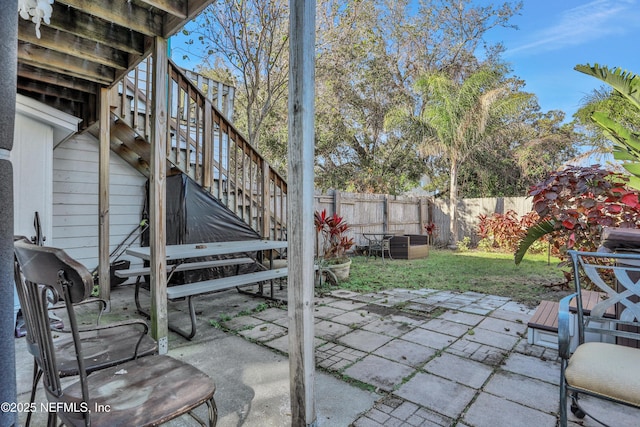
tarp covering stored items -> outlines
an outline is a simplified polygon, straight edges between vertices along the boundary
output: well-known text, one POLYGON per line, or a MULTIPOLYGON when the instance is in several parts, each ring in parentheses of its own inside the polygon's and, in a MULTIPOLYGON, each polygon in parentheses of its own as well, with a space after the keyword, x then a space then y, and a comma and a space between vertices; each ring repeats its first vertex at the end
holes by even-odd
MULTIPOLYGON (((234 241, 260 239, 260 235, 208 192, 184 174, 167 176, 166 189, 166 245, 212 242, 234 241)), ((176 273, 172 276, 170 283, 190 283, 198 281, 256 271, 260 269, 260 265, 256 263, 236 266, 203 269, 176 273)), ((256 252, 248 252, 221 256, 207 257, 190 259, 189 262, 202 261, 216 259, 248 256, 256 260, 256 252)), ((143 234, 142 241, 143 246, 149 246, 149 235, 148 231, 143 234)), ((145 204, 145 216, 148 211, 149 201, 148 195, 145 204)), ((147 196, 149 183, 147 181, 147 196)))

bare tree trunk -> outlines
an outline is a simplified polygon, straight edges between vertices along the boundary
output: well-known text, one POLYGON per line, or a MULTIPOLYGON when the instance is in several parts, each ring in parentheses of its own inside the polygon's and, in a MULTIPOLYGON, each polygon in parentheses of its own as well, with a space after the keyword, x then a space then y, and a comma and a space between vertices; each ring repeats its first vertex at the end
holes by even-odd
POLYGON ((449 240, 448 244, 449 248, 454 249, 457 247, 458 236, 457 231, 457 184, 458 164, 456 158, 451 158, 450 177, 450 182, 449 211, 450 217, 449 236, 449 240))

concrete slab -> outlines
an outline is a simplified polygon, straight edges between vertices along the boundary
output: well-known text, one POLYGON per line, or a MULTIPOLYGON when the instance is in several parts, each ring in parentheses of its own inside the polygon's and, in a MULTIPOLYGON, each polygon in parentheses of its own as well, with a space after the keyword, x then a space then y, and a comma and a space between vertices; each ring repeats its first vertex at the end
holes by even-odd
POLYGON ((492 317, 486 317, 482 322, 477 325, 477 328, 485 329, 493 331, 501 334, 505 334, 518 337, 525 333, 527 328, 525 323, 519 323, 511 321, 496 318, 492 317))
MULTIPOLYGON (((468 426, 555 425, 558 397, 559 364, 556 350, 529 344, 523 336, 531 309, 503 298, 471 292, 464 293, 432 290, 391 290, 384 293, 363 295, 336 288, 330 295, 315 298, 315 322, 316 400, 319 426, 468 426), (362 389, 382 389, 386 394, 381 395, 362 389), (360 384, 363 388, 351 386, 349 382, 360 384)), ((198 334, 191 342, 173 333, 169 335, 170 354, 188 361, 211 375, 218 387, 216 397, 220 411, 220 426, 290 426, 288 366, 288 319, 286 307, 273 306, 262 298, 232 291, 199 297, 196 301, 198 334)), ((613 425, 634 425, 640 417, 639 411, 593 399, 583 399, 584 403, 595 408, 595 414, 613 425)), ((27 401, 31 383, 32 360, 21 340, 16 340, 19 401, 27 401)), ((105 319, 139 318, 133 306, 132 287, 124 286, 112 290, 112 312, 105 319)), ((169 305, 171 320, 184 327, 190 324, 185 302, 169 305)), ((593 421, 574 419, 574 426, 594 426, 593 421)), ((170 426, 190 425, 191 420, 175 420, 170 426)), ((45 423, 46 414, 40 414, 34 425, 45 423)), ((38 401, 45 401, 41 387, 37 396, 38 401)))
POLYGON ((392 337, 387 336, 363 330, 356 330, 338 338, 337 341, 349 347, 370 353, 393 339, 392 337))
POLYGON ((460 323, 471 326, 474 326, 481 322, 485 317, 480 315, 458 311, 452 310, 448 310, 439 316, 440 319, 447 320, 454 322, 460 323))
POLYGON ((395 339, 375 350, 372 354, 379 356, 416 368, 421 367, 427 361, 433 357, 436 353, 435 349, 400 339, 395 339))
POLYGON ((505 350, 510 350, 515 346, 519 339, 519 337, 509 335, 502 333, 496 332, 478 327, 476 327, 465 336, 465 339, 474 342, 499 348, 505 350))
POLYGON ((369 355, 360 361, 351 366, 344 371, 345 375, 368 384, 373 385, 385 391, 389 391, 393 390, 395 386, 402 383, 404 379, 412 374, 414 370, 408 366, 373 355, 369 355))
POLYGON ((498 366, 503 362, 504 358, 508 355, 508 351, 499 348, 470 341, 465 337, 457 341, 444 351, 463 357, 467 357, 473 360, 481 362, 491 366, 498 366))
POLYGON ((350 332, 353 329, 348 326, 333 322, 327 321, 320 321, 315 324, 315 335, 319 337, 329 341, 337 339, 337 338, 350 332))
POLYGON ((552 415, 491 395, 487 393, 481 393, 463 417, 464 422, 476 427, 518 426, 555 427, 557 422, 556 417, 552 415))
MULTIPOLYGON (((289 364, 287 358, 250 343, 239 337, 229 336, 210 346, 197 346, 185 347, 175 351, 170 351, 170 355, 193 364, 213 377, 217 387, 216 398, 219 414, 218 427, 245 425, 250 426, 291 426, 289 399, 289 364)), ((321 372, 316 372, 316 400, 318 420, 327 423, 319 425, 348 425, 361 413, 370 408, 379 396, 374 393, 362 390, 321 372)), ((181 426, 184 420, 177 420, 167 426, 181 426)), ((185 425, 191 425, 190 420, 186 420, 185 425)))
POLYGON ((518 353, 512 353, 504 362, 503 369, 507 371, 517 373, 524 376, 541 380, 553 384, 558 384, 560 376, 560 364, 556 362, 552 362, 529 356, 518 353))
POLYGON ((348 313, 348 311, 334 307, 326 305, 316 305, 314 309, 314 316, 320 319, 331 319, 336 316, 346 313, 348 313))
POLYGON ((397 337, 408 332, 415 327, 407 321, 401 321, 390 318, 381 318, 373 321, 362 326, 362 329, 367 331, 392 337, 397 337))
POLYGON ((264 342, 269 341, 287 334, 287 329, 283 327, 270 323, 263 323, 252 328, 239 331, 240 335, 246 338, 260 342, 264 342))
POLYGON ((449 346, 457 339, 455 337, 419 328, 417 328, 399 337, 404 340, 427 346, 439 350, 449 346))
POLYGON ((345 312, 344 314, 337 315, 330 319, 335 322, 350 326, 362 327, 364 325, 373 321, 380 319, 379 315, 368 313, 366 310, 358 309, 354 311, 345 312))
POLYGON ((444 352, 439 357, 435 357, 423 366, 422 370, 476 389, 480 389, 493 372, 493 368, 485 364, 444 352))
POLYGON ((406 400, 436 411, 441 414, 454 419, 458 418, 476 394, 474 389, 452 381, 430 374, 418 372, 415 376, 410 379, 407 383, 401 385, 393 394, 406 400))
POLYGON ((437 318, 428 321, 421 325, 420 324, 420 328, 429 330, 456 337, 460 337, 467 333, 471 328, 467 325, 455 322, 441 318, 437 318))
POLYGON ((509 372, 497 372, 483 388, 484 391, 493 395, 548 413, 555 413, 558 409, 558 404, 557 400, 549 399, 549 396, 555 396, 559 395, 559 387, 549 383, 533 379, 509 372))

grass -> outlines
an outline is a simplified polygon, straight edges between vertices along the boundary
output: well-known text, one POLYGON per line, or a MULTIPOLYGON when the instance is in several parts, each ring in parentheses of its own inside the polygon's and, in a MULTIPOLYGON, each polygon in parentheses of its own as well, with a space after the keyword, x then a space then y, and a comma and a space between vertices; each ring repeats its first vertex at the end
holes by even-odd
POLYGON ((559 260, 552 258, 549 265, 546 254, 534 255, 528 254, 520 265, 515 265, 512 254, 476 251, 458 252, 446 250, 431 250, 428 258, 416 260, 387 260, 383 263, 381 258, 353 257, 349 280, 341 283, 341 288, 364 293, 394 288, 418 289, 425 288, 465 292, 470 291, 502 296, 533 306, 537 305, 541 299, 551 299, 558 298, 564 293, 555 286, 566 282, 561 268, 557 267, 559 260))

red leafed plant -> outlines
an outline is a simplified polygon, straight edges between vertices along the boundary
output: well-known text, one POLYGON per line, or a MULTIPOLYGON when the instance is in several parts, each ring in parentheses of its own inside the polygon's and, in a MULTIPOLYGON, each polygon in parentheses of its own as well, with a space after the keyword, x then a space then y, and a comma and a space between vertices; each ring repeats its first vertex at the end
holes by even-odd
POLYGON ((539 218, 538 214, 533 211, 526 214, 521 217, 513 210, 508 210, 505 214, 495 213, 491 216, 479 215, 480 222, 478 226, 478 234, 484 241, 486 245, 494 249, 514 252, 517 248, 520 241, 525 235, 528 228, 538 222, 539 218))
POLYGON ((533 210, 540 216, 540 220, 528 229, 525 238, 521 241, 516 254, 516 263, 520 261, 529 246, 538 238, 550 233, 552 244, 562 257, 568 249, 595 251, 599 245, 603 227, 617 227, 638 228, 640 224, 640 205, 637 191, 626 187, 627 180, 623 175, 602 169, 597 164, 589 167, 572 166, 560 171, 553 172, 546 180, 532 187, 529 193, 533 198, 533 210))
POLYGON ((322 240, 319 255, 326 260, 345 258, 345 252, 353 246, 354 242, 353 238, 347 236, 346 234, 350 227, 343 218, 335 213, 329 216, 324 208, 321 212, 316 211, 314 214, 314 223, 317 235, 322 236, 322 240))
POLYGON ((428 244, 432 245, 435 240, 437 236, 437 228, 436 224, 432 221, 423 225, 424 229, 427 234, 428 244))

